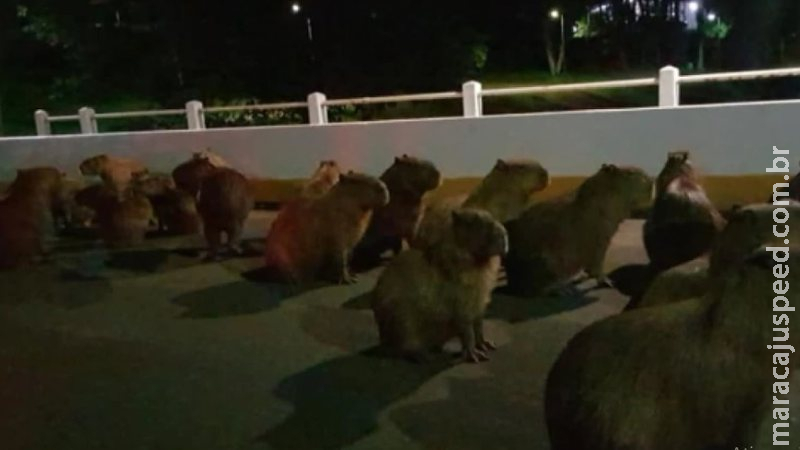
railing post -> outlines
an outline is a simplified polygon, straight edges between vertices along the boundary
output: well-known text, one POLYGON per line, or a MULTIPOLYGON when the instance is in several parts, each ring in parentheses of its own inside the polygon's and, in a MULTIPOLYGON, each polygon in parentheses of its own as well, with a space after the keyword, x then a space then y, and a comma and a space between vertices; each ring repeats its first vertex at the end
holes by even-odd
POLYGON ((98 128, 94 109, 90 107, 83 107, 78 110, 80 128, 82 134, 95 134, 98 132, 98 128))
POLYGON ((678 68, 671 66, 666 66, 659 71, 659 107, 676 107, 680 105, 680 87, 679 83, 680 79, 680 72, 678 68))
POLYGON ((192 100, 187 102, 185 106, 186 110, 187 124, 189 130, 202 130, 206 128, 202 101, 192 100))
POLYGON ((474 81, 469 81, 462 84, 463 113, 464 117, 478 117, 482 116, 482 98, 481 93, 482 87, 481 83, 474 81))
POLYGON ((36 129, 37 136, 48 136, 52 134, 51 130, 51 126, 48 113, 44 110, 39 109, 35 112, 34 117, 36 129))
POLYGON ((313 125, 323 125, 328 123, 328 113, 326 105, 325 107, 326 96, 322 93, 316 92, 308 95, 307 102, 308 100, 309 123, 313 125))

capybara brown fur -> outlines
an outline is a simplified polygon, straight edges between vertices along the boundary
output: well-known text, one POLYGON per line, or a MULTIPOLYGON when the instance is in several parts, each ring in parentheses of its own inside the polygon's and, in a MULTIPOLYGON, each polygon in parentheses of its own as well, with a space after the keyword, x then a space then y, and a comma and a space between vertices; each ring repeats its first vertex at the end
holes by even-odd
POLYGON ((312 177, 304 184, 300 194, 301 197, 310 198, 316 198, 321 196, 328 192, 339 180, 341 172, 337 162, 332 160, 325 160, 320 162, 312 177))
POLYGON ((99 227, 100 235, 107 247, 117 249, 138 246, 144 242, 146 233, 154 219, 154 212, 151 204, 146 196, 132 189, 127 189, 121 194, 116 193, 113 188, 103 185, 88 187, 77 194, 78 202, 84 205, 92 207, 95 211, 95 221, 99 227))
POLYGON ((177 188, 188 193, 194 197, 198 195, 202 181, 209 175, 217 170, 216 166, 206 158, 195 154, 192 159, 179 165, 173 170, 172 175, 177 188))
POLYGON ((549 173, 536 160, 508 160, 499 159, 491 171, 469 195, 463 203, 448 201, 429 205, 426 209, 416 235, 411 243, 412 247, 423 249, 433 245, 439 240, 445 237, 446 230, 450 230, 451 211, 460 206, 485 210, 502 223, 515 218, 530 205, 532 194, 541 190, 549 185, 549 173))
POLYGON ((105 184, 112 188, 120 196, 129 186, 135 176, 147 173, 147 168, 139 162, 131 159, 121 158, 103 154, 84 160, 80 165, 80 172, 86 176, 99 176, 105 184))
POLYGON ((441 185, 441 174, 432 162, 404 155, 395 159, 393 164, 380 177, 389 190, 390 201, 387 205, 376 210, 365 235, 354 251, 353 258, 354 265, 364 268, 372 267, 380 263, 381 254, 387 250, 392 250, 396 256, 402 249, 404 244, 409 244, 415 235, 422 215, 423 195, 441 185))
POLYGON ((729 217, 726 227, 720 232, 715 241, 709 258, 699 258, 672 268, 656 276, 647 288, 640 300, 630 303, 626 309, 672 303, 702 295, 709 289, 710 279, 729 270, 739 264, 754 251, 762 246, 785 247, 784 239, 789 239, 789 246, 796 247, 800 241, 800 204, 793 203, 785 206, 789 217, 784 225, 776 224, 773 215, 776 206, 765 204, 750 205, 734 210, 729 217), (775 235, 776 230, 780 236, 775 235))
MULTIPOLYGON (((771 415, 772 392, 788 394, 790 382, 777 383, 768 365, 779 363, 772 354, 781 355, 780 364, 789 365, 789 353, 772 350, 768 355, 766 345, 781 336, 781 328, 773 330, 774 325, 789 324, 788 315, 773 312, 774 261, 771 252, 760 248, 743 262, 716 277, 706 295, 672 304, 635 310, 600 321, 583 330, 570 341, 550 371, 546 385, 545 410, 551 445, 554 450, 645 450, 749 448, 756 441, 760 422, 771 415)), ((787 283, 793 286, 800 282, 800 256, 796 251, 782 267, 782 271, 788 270, 787 283)), ((800 292, 792 289, 786 295, 790 304, 795 306, 800 300, 800 292)), ((794 333, 782 344, 800 346, 800 334, 794 333)))
POLYGON ((76 201, 76 194, 87 186, 82 180, 77 180, 65 178, 62 181, 57 198, 53 206, 53 214, 55 225, 58 230, 70 230, 89 226, 94 216, 93 210, 80 205, 76 201))
POLYGON ((205 150, 193 153, 193 159, 202 159, 206 160, 210 163, 217 168, 231 168, 227 161, 219 155, 213 152, 214 151, 210 148, 205 149, 205 150))
POLYGON ((652 197, 653 181, 641 169, 605 164, 598 172, 583 182, 574 193, 563 197, 534 204, 518 218, 507 223, 510 248, 505 264, 510 291, 522 296, 536 296, 584 271, 591 277, 605 282, 603 265, 607 249, 620 224, 636 210, 648 204, 652 197))
POLYGON ((477 362, 488 359, 486 352, 495 346, 483 336, 483 318, 498 276, 502 256, 507 250, 507 235, 501 224, 485 211, 473 209, 458 209, 451 213, 452 232, 434 248, 424 251, 411 249, 400 254, 389 263, 370 295, 372 308, 379 332, 382 347, 393 355, 419 360, 427 359, 431 353, 440 352, 444 344, 454 336, 461 340, 463 360, 477 362))
POLYGON ((177 235, 196 234, 200 229, 201 220, 196 208, 195 198, 190 194, 177 188, 171 175, 149 174, 135 179, 133 186, 138 192, 148 197, 153 207, 158 223, 159 231, 177 235))
POLYGON ((687 152, 672 152, 657 179, 656 198, 644 226, 644 242, 651 265, 655 272, 659 272, 699 257, 709 251, 718 232, 724 227, 725 221, 708 198, 698 179, 687 152))
POLYGON ((7 269, 25 266, 34 262, 46 253, 54 234, 53 207, 59 198, 63 174, 55 168, 46 168, 19 169, 15 180, 8 188, 6 197, 0 200, 0 269, 7 269))
POLYGON ((319 198, 295 200, 284 205, 272 225, 266 239, 265 260, 267 270, 286 282, 298 284, 321 280, 337 283, 350 283, 354 281, 349 269, 349 261, 352 250, 365 233, 374 210, 387 204, 389 200, 389 194, 385 184, 376 178, 367 175, 349 172, 341 175, 339 182, 326 194, 319 198))
POLYGON ((218 168, 203 179, 200 186, 197 203, 197 209, 202 219, 203 229, 209 250, 208 258, 214 258, 218 256, 225 236, 225 243, 229 251, 237 254, 241 253, 240 243, 246 219, 253 207, 254 200, 246 177, 234 169, 226 168, 218 168))

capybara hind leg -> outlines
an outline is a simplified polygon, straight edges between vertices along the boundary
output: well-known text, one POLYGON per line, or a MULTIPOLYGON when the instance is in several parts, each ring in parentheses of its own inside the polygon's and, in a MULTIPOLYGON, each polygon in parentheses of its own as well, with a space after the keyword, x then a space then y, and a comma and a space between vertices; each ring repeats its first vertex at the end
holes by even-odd
POLYGON ((207 260, 216 260, 219 256, 219 252, 221 245, 221 231, 217 228, 206 223, 204 227, 204 233, 206 240, 208 248, 208 253, 206 257, 207 260))
POLYGON ((474 332, 476 345, 475 345, 478 350, 485 352, 497 349, 495 345, 492 341, 485 339, 484 332, 483 319, 479 317, 474 323, 474 332))
POLYGON ((461 356, 464 361, 472 363, 476 363, 488 360, 488 357, 485 352, 476 348, 476 338, 474 324, 468 320, 462 320, 458 325, 459 331, 459 335, 462 347, 462 351, 461 356))
POLYGON ((350 273, 348 265, 349 257, 346 251, 340 251, 331 257, 326 265, 327 277, 330 281, 339 284, 351 284, 356 282, 356 277, 350 273))
POLYGON ((233 254, 240 255, 244 252, 241 247, 241 241, 243 233, 244 223, 238 223, 231 227, 227 231, 228 240, 227 244, 229 249, 233 254))

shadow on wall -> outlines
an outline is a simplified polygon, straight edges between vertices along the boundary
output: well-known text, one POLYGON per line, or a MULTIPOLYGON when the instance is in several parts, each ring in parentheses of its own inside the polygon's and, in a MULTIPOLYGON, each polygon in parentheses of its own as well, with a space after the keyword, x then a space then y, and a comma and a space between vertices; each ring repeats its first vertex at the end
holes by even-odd
POLYGON ((450 359, 419 365, 400 360, 380 357, 378 348, 373 348, 357 354, 334 359, 282 380, 274 393, 279 397, 294 404, 294 412, 283 422, 256 439, 276 449, 339 449, 355 442, 377 429, 377 418, 388 405, 414 392, 429 379, 451 366, 450 359))

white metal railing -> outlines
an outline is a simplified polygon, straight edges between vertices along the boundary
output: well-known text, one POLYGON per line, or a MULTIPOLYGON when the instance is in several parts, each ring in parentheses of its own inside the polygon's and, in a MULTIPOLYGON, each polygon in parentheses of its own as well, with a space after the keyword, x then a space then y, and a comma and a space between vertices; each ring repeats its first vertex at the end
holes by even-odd
POLYGON ((237 111, 294 109, 307 108, 310 125, 323 125, 328 123, 328 108, 332 106, 429 101, 462 99, 463 117, 479 117, 483 115, 483 98, 519 95, 525 95, 572 91, 639 87, 658 86, 659 98, 659 107, 678 107, 680 103, 680 84, 767 79, 778 77, 800 76, 800 67, 791 68, 690 75, 682 76, 677 68, 668 66, 661 69, 657 77, 610 81, 484 89, 478 81, 469 81, 463 84, 461 91, 457 91, 328 100, 324 94, 317 92, 310 94, 305 102, 290 102, 263 104, 204 107, 200 101, 194 100, 187 102, 184 109, 170 109, 143 111, 113 112, 97 113, 90 107, 82 107, 76 115, 50 116, 45 110, 37 110, 34 115, 37 135, 46 136, 51 134, 51 124, 57 122, 78 121, 82 134, 98 133, 97 120, 176 115, 186 115, 188 130, 205 130, 205 114, 237 111))

